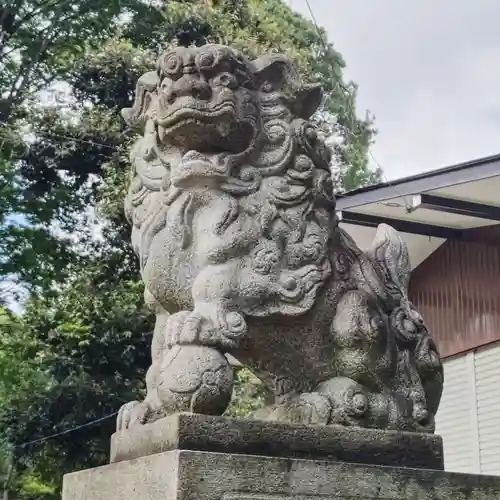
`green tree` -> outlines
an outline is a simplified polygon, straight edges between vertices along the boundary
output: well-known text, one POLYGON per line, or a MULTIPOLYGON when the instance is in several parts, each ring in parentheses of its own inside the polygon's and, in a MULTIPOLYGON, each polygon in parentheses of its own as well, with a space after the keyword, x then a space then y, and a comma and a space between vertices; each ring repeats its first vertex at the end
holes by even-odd
MULTIPOLYGON (((0 308, 0 421, 3 426, 2 417, 15 408, 18 419, 24 415, 31 419, 30 408, 26 406, 33 401, 33 395, 45 391, 50 385, 49 375, 40 356, 36 339, 23 328, 22 319, 4 308, 0 308)), ((37 478, 35 474, 19 460, 21 456, 20 450, 13 446, 9 434, 12 428, 5 426, 5 430, 0 436, 0 483, 3 489, 4 495, 11 490, 35 493, 54 493, 56 488, 51 483, 45 483, 37 478)))
POLYGON ((108 39, 114 31, 116 26, 115 20, 129 6, 133 8, 137 2, 112 0, 101 2, 97 0, 82 0, 78 2, 72 2, 68 0, 7 0, 0 8, 0 66, 3 70, 0 74, 0 122, 6 122, 23 109, 22 105, 26 99, 43 89, 59 78, 64 79, 68 71, 84 51, 85 44, 97 48, 98 44, 108 39))
MULTIPOLYGON (((81 0, 75 3, 68 0, 8 0, 0 6, 0 194, 0 277, 10 291, 12 282, 19 284, 31 295, 52 292, 58 283, 68 278, 70 270, 81 257, 74 247, 74 241, 65 233, 84 230, 88 225, 85 209, 94 203, 95 184, 101 179, 101 166, 117 148, 110 129, 102 135, 97 125, 101 117, 91 114, 97 121, 91 124, 92 117, 80 116, 80 125, 76 127, 75 118, 88 103, 78 102, 73 106, 66 106, 63 99, 56 99, 60 88, 67 89, 67 79, 79 77, 73 70, 86 53, 96 52, 120 30, 122 17, 140 14, 146 23, 161 15, 157 10, 140 0, 81 0), (88 136, 84 133, 87 124, 88 136)), ((10 293, 0 288, 0 299, 7 300, 10 293)), ((111 107, 120 106, 117 100, 111 107)), ((78 248, 84 246, 80 238, 78 248)), ((128 89, 131 82, 124 82, 128 89)))
POLYGON ((0 276, 17 278, 32 293, 52 291, 56 282, 67 279, 71 268, 82 257, 75 251, 73 239, 61 236, 90 227, 85 207, 95 205, 102 196, 101 181, 105 179, 106 207, 115 206, 125 180, 123 152, 128 136, 118 115, 119 108, 129 105, 137 76, 152 66, 157 55, 172 41, 183 44, 213 42, 231 43, 253 56, 269 51, 282 51, 296 60, 305 78, 323 83, 327 97, 324 108, 316 117, 327 133, 339 140, 332 141, 336 154, 338 188, 351 188, 371 181, 379 174, 368 169, 367 148, 373 133, 370 120, 358 120, 355 115, 356 85, 342 81, 343 59, 326 40, 326 34, 291 10, 280 0, 227 0, 169 1, 157 8, 139 0, 84 0, 76 4, 63 0, 10 0, 0 13, 4 28, 0 41, 0 146, 0 198, 4 200, 0 209, 0 276), (54 103, 54 85, 63 82, 69 97, 66 102, 54 103), (26 133, 31 133, 29 142, 25 142, 26 133))
MULTIPOLYGON (((134 137, 118 116, 120 109, 130 105, 137 77, 152 67, 157 56, 169 43, 198 44, 217 42, 234 45, 253 57, 268 51, 284 52, 295 60, 305 78, 323 83, 328 98, 316 119, 327 135, 335 137, 336 162, 343 167, 338 176, 338 185, 348 188, 371 181, 378 174, 368 169, 367 150, 373 134, 371 122, 357 119, 355 112, 356 85, 342 81, 343 60, 323 34, 280 0, 171 0, 154 8, 149 2, 86 0, 66 11, 63 2, 19 2, 14 17, 0 10, 0 17, 12 33, 1 41, 11 54, 0 63, 7 71, 0 79, 4 125, 0 125, 0 274, 18 280, 29 291, 24 314, 16 320, 27 345, 17 353, 29 369, 45 374, 43 384, 35 380, 15 400, 0 391, 0 429, 8 446, 44 438, 116 412, 122 403, 134 398, 143 390, 142 381, 149 362, 149 345, 153 319, 143 304, 137 261, 131 249, 122 204, 128 169, 128 147, 134 137), (65 102, 42 102, 39 91, 48 91, 55 82, 68 88, 65 102), (25 82, 21 92, 7 93, 15 81, 25 82), (25 18, 23 31, 10 25, 25 18), (99 238, 92 223, 97 213, 99 238)), ((24 448, 16 477, 26 478, 16 487, 28 497, 37 497, 26 485, 49 485, 45 495, 54 495, 64 472, 105 463, 114 422, 112 418, 24 448)), ((236 401, 229 411, 242 416, 262 404, 266 398, 261 386, 247 370, 241 370, 235 390, 236 401)))

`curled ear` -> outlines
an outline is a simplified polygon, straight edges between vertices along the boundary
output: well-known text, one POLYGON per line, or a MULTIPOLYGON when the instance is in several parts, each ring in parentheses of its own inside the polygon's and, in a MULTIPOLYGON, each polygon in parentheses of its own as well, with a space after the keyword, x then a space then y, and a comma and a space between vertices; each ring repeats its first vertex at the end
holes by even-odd
POLYGON ((288 95, 292 102, 292 112, 298 117, 307 120, 317 110, 321 103, 323 96, 323 92, 320 85, 312 84, 303 84, 300 76, 295 66, 291 60, 285 56, 280 54, 270 54, 257 59, 251 63, 253 73, 259 88, 266 86, 272 91, 280 91, 288 95))
POLYGON ((319 107, 323 99, 323 90, 320 84, 309 84, 307 85, 303 85, 296 96, 297 100, 294 108, 294 112, 297 116, 306 120, 310 118, 319 107))
POLYGON ((152 101, 152 95, 156 90, 159 81, 159 77, 155 71, 151 71, 146 73, 139 78, 136 87, 134 102, 132 108, 125 108, 121 110, 121 114, 126 123, 131 127, 143 127, 146 120, 146 113, 152 101))

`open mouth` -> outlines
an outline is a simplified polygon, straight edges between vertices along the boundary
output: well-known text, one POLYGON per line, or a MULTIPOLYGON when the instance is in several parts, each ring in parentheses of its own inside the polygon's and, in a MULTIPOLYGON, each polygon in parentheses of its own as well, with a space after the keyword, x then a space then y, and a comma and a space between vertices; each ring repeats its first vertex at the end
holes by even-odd
POLYGON ((157 118, 157 133, 161 144, 168 144, 186 151, 191 149, 208 154, 213 154, 223 152, 239 153, 246 149, 254 136, 254 131, 247 121, 238 120, 237 104, 231 99, 222 99, 215 102, 205 102, 191 98, 177 99, 173 106, 163 110, 163 114, 157 118))
POLYGON ((196 100, 195 103, 187 103, 183 106, 181 101, 176 108, 165 116, 159 117, 158 124, 168 130, 172 130, 178 126, 184 125, 190 123, 197 124, 195 123, 205 124, 217 119, 229 115, 234 115, 235 111, 235 104, 231 101, 227 101, 214 105, 203 104, 196 100))

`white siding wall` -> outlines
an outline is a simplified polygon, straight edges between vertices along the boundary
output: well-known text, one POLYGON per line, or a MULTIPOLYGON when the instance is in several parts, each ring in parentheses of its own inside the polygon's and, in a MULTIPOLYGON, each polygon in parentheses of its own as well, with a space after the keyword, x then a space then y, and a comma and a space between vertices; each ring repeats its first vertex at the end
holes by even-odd
POLYGON ((475 353, 476 394, 479 442, 481 466, 481 472, 488 474, 495 474, 500 475, 500 346, 496 345, 492 348, 484 349, 475 353))
POLYGON ((467 356, 460 356, 455 358, 444 361, 444 388, 440 406, 436 418, 436 433, 442 436, 444 445, 444 457, 446 470, 457 472, 479 472, 477 465, 477 437, 473 433, 474 421, 473 412, 470 411, 471 387, 470 363, 467 356))
POLYGON ((449 359, 444 361, 444 388, 442 400, 436 419, 436 433, 443 436, 445 468, 449 471, 500 475, 500 342, 482 349, 449 359))

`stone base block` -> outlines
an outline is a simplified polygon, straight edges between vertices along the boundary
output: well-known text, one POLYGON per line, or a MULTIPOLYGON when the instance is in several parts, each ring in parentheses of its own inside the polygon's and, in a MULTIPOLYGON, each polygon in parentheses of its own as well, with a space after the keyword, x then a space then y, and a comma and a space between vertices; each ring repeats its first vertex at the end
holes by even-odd
POLYGON ((300 500, 492 500, 500 498, 500 477, 494 477, 447 473, 442 471, 362 465, 337 462, 192 451, 167 452, 113 464, 96 469, 70 474, 65 477, 62 500, 300 500))
POLYGON ((111 439, 111 463, 117 462, 174 450, 208 451, 212 452, 337 461, 378 465, 434 469, 443 470, 443 450, 441 437, 435 435, 398 432, 337 426, 313 426, 239 419, 192 414, 177 414, 160 420, 152 424, 136 427, 131 430, 117 433, 111 439))

